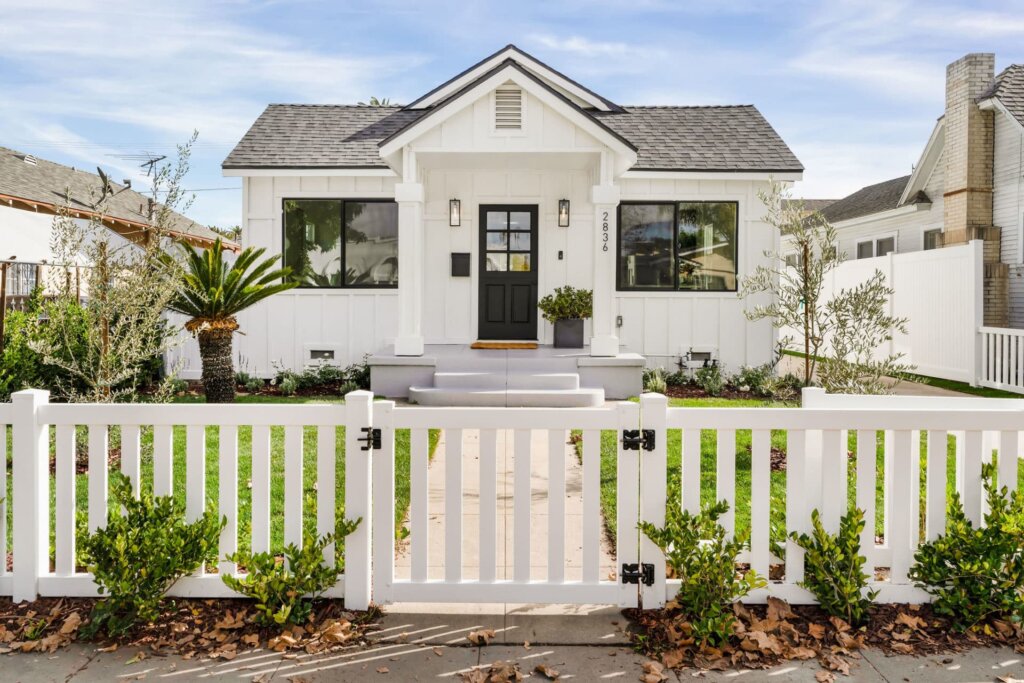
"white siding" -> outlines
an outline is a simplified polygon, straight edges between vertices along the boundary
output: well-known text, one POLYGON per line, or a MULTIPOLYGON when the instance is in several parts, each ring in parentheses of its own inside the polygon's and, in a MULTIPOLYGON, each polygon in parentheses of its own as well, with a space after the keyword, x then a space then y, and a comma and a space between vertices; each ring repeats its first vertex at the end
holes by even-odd
POLYGON ((1021 237, 1024 230, 1024 183, 1022 161, 1024 150, 1024 131, 1017 123, 1001 112, 995 112, 995 137, 993 191, 993 224, 1001 229, 1001 261, 1009 265, 1009 314, 1011 327, 1024 329, 1024 268, 1022 264, 1021 237))

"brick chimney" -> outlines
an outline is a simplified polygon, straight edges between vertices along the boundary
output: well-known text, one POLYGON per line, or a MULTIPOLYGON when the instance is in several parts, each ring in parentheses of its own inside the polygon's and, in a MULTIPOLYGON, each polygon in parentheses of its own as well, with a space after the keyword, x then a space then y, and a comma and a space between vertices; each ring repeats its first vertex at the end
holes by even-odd
POLYGON ((995 75, 995 55, 990 53, 971 53, 948 65, 946 73, 945 144, 944 232, 943 246, 953 246, 977 239, 984 240, 985 282, 985 325, 1008 326, 1008 267, 1000 262, 1000 230, 993 225, 992 196, 993 192, 994 116, 991 111, 982 111, 975 101, 991 84, 995 75))

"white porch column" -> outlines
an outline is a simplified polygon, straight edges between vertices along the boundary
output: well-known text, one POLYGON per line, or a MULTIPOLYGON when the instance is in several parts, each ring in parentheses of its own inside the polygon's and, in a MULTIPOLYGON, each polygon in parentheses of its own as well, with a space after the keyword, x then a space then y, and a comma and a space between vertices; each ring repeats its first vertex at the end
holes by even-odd
POLYGON ((616 356, 619 351, 619 343, 615 321, 615 270, 617 223, 617 209, 620 199, 620 189, 612 183, 592 186, 591 197, 595 212, 595 223, 592 336, 590 350, 592 356, 616 356))
POLYGON ((398 307, 399 323, 398 336, 395 342, 395 354, 403 356, 422 356, 424 351, 422 331, 422 302, 424 263, 423 187, 421 183, 400 183, 395 185, 395 199, 399 206, 398 219, 399 262, 398 285, 398 307))

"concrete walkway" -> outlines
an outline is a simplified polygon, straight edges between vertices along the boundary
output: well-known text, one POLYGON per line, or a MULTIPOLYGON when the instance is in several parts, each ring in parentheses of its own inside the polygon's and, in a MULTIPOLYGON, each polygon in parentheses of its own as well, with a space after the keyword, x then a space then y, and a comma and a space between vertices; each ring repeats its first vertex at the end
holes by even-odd
MULTIPOLYGON (((513 476, 515 461, 512 430, 499 430, 497 434, 497 502, 496 575, 499 580, 512 578, 514 552, 513 476)), ((475 580, 479 575, 480 436, 478 430, 463 430, 463 509, 462 569, 464 579, 475 580)), ((536 579, 547 575, 548 501, 549 448, 546 431, 533 431, 531 435, 531 576, 536 579)), ((441 435, 428 471, 428 579, 441 579, 444 575, 445 540, 445 472, 450 432, 446 429, 441 435)), ((582 468, 573 446, 567 442, 560 452, 553 454, 564 462, 566 489, 565 513, 566 581, 579 581, 582 577, 582 536, 583 502, 582 468)), ((398 552, 396 560, 396 578, 407 579, 410 575, 411 559, 410 546, 406 543, 398 552)), ((600 576, 607 577, 614 568, 614 561, 607 543, 602 542, 600 576)))

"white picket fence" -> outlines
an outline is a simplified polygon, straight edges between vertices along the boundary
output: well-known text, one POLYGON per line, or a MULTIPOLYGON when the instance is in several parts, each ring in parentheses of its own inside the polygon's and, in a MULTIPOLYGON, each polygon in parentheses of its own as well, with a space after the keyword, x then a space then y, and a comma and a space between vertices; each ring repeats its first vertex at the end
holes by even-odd
POLYGON ((1003 328, 979 327, 981 357, 978 383, 983 386, 1020 393, 1024 393, 1024 330, 1003 328))
MULTIPOLYGON (((742 559, 766 577, 772 564, 785 563, 784 576, 749 597, 755 603, 772 594, 800 604, 814 601, 798 584, 803 575, 803 552, 788 540, 783 561, 771 551, 770 451, 773 432, 785 432, 787 459, 784 529, 809 531, 811 510, 818 507, 827 528, 835 530, 851 498, 867 512, 862 544, 870 569, 888 567, 888 579, 877 583, 879 601, 918 602, 928 598, 907 579, 918 542, 935 537, 945 527, 947 438, 958 441, 956 484, 971 519, 980 522, 983 511, 980 467, 998 452, 1000 484, 1016 486, 1024 413, 1014 400, 840 397, 809 389, 800 409, 675 408, 661 395, 644 395, 639 401, 578 409, 486 408, 421 408, 374 400, 369 392, 351 392, 343 405, 118 405, 48 404, 46 392, 22 391, 0 409, 0 427, 13 426, 13 574, 0 566, 0 593, 22 600, 43 596, 95 596, 93 577, 77 571, 75 545, 75 428, 88 427, 88 528, 103 526, 108 510, 108 426, 120 426, 121 469, 140 486, 141 433, 152 434, 152 486, 158 495, 173 492, 173 429, 184 427, 185 499, 188 518, 198 518, 210 501, 205 478, 207 458, 216 457, 220 482, 213 507, 229 521, 221 537, 217 571, 181 579, 173 594, 206 598, 232 595, 218 576, 238 569, 222 558, 236 549, 239 535, 239 491, 248 484, 239 468, 239 427, 251 427, 251 547, 257 551, 270 548, 272 428, 283 429, 284 542, 302 543, 304 430, 315 429, 317 529, 320 534, 334 529, 337 460, 344 457, 346 517, 364 520, 345 545, 345 576, 328 594, 359 610, 374 602, 509 602, 584 603, 657 606, 676 593, 678 581, 666 580, 664 555, 636 530, 638 521, 664 523, 669 456, 681 462, 682 507, 699 510, 702 460, 713 454, 717 498, 731 503, 723 524, 734 531, 737 511, 750 514, 750 549, 742 559), (600 573, 601 433, 643 428, 654 434, 650 449, 630 450, 619 437, 616 458, 616 565, 652 563, 654 583, 637 587, 600 573), (396 431, 409 429, 411 497, 409 517, 411 566, 407 579, 396 576, 394 523, 396 431), (444 480, 443 577, 429 575, 428 556, 435 543, 427 517, 430 429, 445 431, 444 480), (514 455, 512 480, 511 571, 505 578, 497 557, 498 441, 504 429, 514 455), (572 429, 582 434, 582 515, 567 514, 564 447, 572 429), (480 442, 478 511, 467 511, 464 444, 473 432, 480 442), (737 488, 737 431, 750 430, 750 496, 737 488), (567 524, 582 523, 581 578, 567 579, 567 524), (477 544, 479 572, 465 575, 463 551, 469 513, 479 514, 477 544), (533 548, 539 518, 530 476, 546 476, 546 544, 533 548), (548 472, 538 474, 531 465, 531 440, 548 444, 548 472), (847 436, 855 440, 855 490, 847 491, 847 436), (218 429, 218 453, 209 455, 204 437, 210 427, 218 429), (365 450, 364 433, 379 428, 380 449, 365 450), (884 433, 884 477, 876 469, 876 445, 884 433), (885 515, 884 543, 875 543, 875 516, 885 515), (55 439, 54 475, 49 472, 51 428, 55 439), (886 503, 876 510, 875 493, 881 480, 886 503), (344 452, 336 447, 336 428, 345 427, 344 452), (51 484, 57 501, 51 520, 49 506, 51 484), (923 516, 919 510, 922 475, 925 486, 923 516), (54 528, 53 569, 49 543, 51 524, 54 528)), ((6 550, 6 529, 1 529, 0 550, 6 550)))

